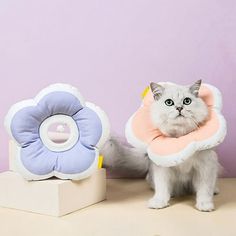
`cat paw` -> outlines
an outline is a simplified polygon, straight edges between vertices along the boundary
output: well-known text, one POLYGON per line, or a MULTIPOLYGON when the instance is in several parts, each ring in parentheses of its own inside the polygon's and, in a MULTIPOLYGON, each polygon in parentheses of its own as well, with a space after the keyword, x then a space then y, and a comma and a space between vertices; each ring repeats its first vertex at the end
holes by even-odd
POLYGON ((196 207, 199 211, 208 212, 210 212, 214 210, 214 206, 213 202, 207 201, 199 201, 201 202, 197 202, 196 207))
POLYGON ((161 209, 169 206, 169 205, 168 201, 167 201, 160 199, 155 198, 151 198, 148 202, 148 208, 153 209, 161 209))

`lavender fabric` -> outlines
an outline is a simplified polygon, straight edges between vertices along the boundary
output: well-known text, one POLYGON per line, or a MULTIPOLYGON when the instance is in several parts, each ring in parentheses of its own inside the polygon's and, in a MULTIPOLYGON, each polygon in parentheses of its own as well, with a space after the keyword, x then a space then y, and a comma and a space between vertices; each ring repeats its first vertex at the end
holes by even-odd
POLYGON ((26 107, 18 111, 14 116, 11 123, 11 132, 16 141, 18 142, 21 147, 20 159, 22 163, 27 170, 36 175, 46 175, 54 171, 55 171, 65 174, 75 174, 83 172, 91 166, 96 157, 96 152, 95 147, 102 134, 102 124, 100 119, 96 113, 90 108, 82 106, 78 98, 67 92, 56 91, 45 96, 38 102, 37 106, 32 106, 26 107), (39 135, 39 128, 42 122, 49 117, 60 114, 66 115, 72 117, 76 123, 79 130, 79 137, 75 145, 67 151, 59 152, 52 151, 45 147, 39 135))

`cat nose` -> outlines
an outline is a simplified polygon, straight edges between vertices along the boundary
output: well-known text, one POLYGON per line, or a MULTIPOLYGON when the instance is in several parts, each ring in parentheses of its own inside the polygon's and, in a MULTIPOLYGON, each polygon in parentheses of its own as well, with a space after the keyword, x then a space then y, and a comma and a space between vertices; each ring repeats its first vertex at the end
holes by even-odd
POLYGON ((183 109, 183 107, 176 107, 176 111, 177 109, 180 113, 183 109))

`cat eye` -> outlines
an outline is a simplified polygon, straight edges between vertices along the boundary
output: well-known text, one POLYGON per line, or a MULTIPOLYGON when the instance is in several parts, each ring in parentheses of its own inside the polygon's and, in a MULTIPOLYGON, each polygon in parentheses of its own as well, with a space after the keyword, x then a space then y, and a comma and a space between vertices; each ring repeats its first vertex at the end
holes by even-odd
POLYGON ((190 105, 192 101, 191 98, 187 97, 183 100, 183 104, 186 105, 190 105))
POLYGON ((169 99, 168 98, 165 102, 166 105, 169 106, 173 106, 174 104, 173 100, 169 99))

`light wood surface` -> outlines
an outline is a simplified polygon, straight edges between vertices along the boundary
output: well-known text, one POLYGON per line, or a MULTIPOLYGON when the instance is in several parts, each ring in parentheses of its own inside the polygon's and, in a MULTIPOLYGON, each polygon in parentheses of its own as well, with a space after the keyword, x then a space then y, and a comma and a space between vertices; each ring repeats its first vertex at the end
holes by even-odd
POLYGON ((89 207, 59 218, 46 216, 9 209, 0 208, 0 236, 9 236, 13 235, 20 236, 61 236, 83 236, 89 235, 94 236, 99 235, 106 236, 104 235, 114 236, 118 235, 125 236, 184 236, 236 236, 236 179, 221 179, 219 182, 221 194, 215 196, 216 210, 210 213, 199 212, 194 207, 195 202, 193 196, 175 199, 171 201, 171 206, 161 210, 155 210, 147 209, 146 205, 147 201, 153 194, 144 180, 108 180, 107 193, 107 200, 89 207))

